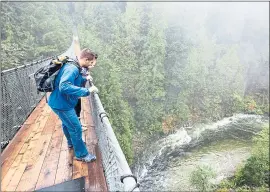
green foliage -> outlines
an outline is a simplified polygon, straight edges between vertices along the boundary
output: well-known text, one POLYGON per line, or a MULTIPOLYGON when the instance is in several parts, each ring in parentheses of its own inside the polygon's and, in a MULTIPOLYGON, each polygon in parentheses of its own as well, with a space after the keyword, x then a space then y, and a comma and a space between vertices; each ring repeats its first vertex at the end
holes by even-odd
POLYGON ((267 162, 263 157, 257 156, 251 156, 247 161, 243 169, 240 170, 235 176, 235 182, 237 186, 241 186, 245 184, 250 186, 254 186, 259 187, 257 186, 262 186, 268 178, 267 176, 269 169, 269 164, 267 164, 267 162))
POLYGON ((133 112, 127 101, 125 101, 122 87, 124 83, 121 74, 123 74, 120 67, 127 61, 127 57, 120 52, 114 44, 104 47, 103 45, 111 41, 115 41, 115 45, 124 44, 120 37, 122 36, 120 29, 122 26, 122 19, 120 16, 120 7, 115 7, 113 3, 98 3, 93 6, 93 4, 83 3, 76 6, 77 10, 83 13, 79 19, 89 24, 85 25, 79 25, 79 34, 83 37, 82 40, 81 45, 85 47, 90 47, 97 52, 101 53, 97 65, 93 72, 93 75, 100 90, 100 97, 106 111, 109 115, 112 126, 122 149, 129 163, 131 164, 133 159, 132 140, 132 134, 134 127, 133 112), (86 30, 90 24, 92 29, 95 33, 86 30), (105 13, 109 18, 100 17, 105 13), (110 27, 108 28, 108 23, 110 23, 110 27), (107 11, 111 8, 110 12, 107 11))
POLYGON ((262 115, 263 113, 267 113, 267 111, 265 111, 265 109, 267 106, 268 105, 264 105, 262 106, 258 105, 254 98, 251 96, 242 97, 238 94, 234 94, 233 97, 233 102, 232 111, 236 113, 245 112, 243 113, 254 114, 262 115))
POLYGON ((230 191, 239 192, 255 192, 253 191, 260 192, 268 192, 269 190, 269 188, 265 187, 261 186, 263 187, 253 188, 255 187, 246 186, 242 186, 240 187, 232 188, 228 187, 220 188, 217 190, 215 191, 218 192, 232 192, 230 191))
POLYGON ((29 62, 38 59, 55 55, 64 52, 70 44, 71 39, 70 20, 70 16, 66 15, 65 17, 61 16, 63 11, 67 15, 67 3, 57 3, 31 2, 2 2, 1 17, 1 36, 2 58, 2 68, 5 69, 21 65, 25 62, 29 62))
POLYGON ((252 156, 247 159, 246 163, 238 167, 235 174, 233 178, 223 181, 219 186, 218 191, 229 189, 234 189, 237 191, 265 191, 269 190, 269 172, 270 174, 269 165, 269 125, 264 125, 263 129, 253 140, 252 156))
POLYGON ((254 144, 253 148, 252 155, 247 161, 242 169, 239 169, 237 173, 236 174, 234 182, 238 186, 246 185, 259 187, 264 185, 268 185, 269 179, 269 125, 265 125, 264 129, 254 138, 254 144))
MULTIPOLYGON (((170 123, 170 129, 174 129, 173 125, 183 125, 189 122, 195 122, 211 120, 217 120, 235 113, 269 114, 269 55, 266 51, 268 46, 267 41, 268 35, 267 23, 257 14, 256 16, 244 15, 237 10, 224 8, 220 5, 212 5, 207 8, 194 5, 184 4, 180 6, 176 4, 166 4, 171 11, 164 10, 161 3, 139 2, 76 2, 74 20, 77 26, 81 47, 89 47, 99 54, 97 65, 93 70, 93 75, 95 83, 100 90, 100 97, 107 111, 121 146, 127 158, 131 164, 133 157, 132 142, 134 133, 139 132, 147 137, 168 130, 164 125, 170 123), (238 16, 230 20, 227 19, 227 11, 238 16), (245 20, 235 19, 245 17, 245 20)), ((3 2, 1 12, 1 29, 2 69, 10 68, 32 60, 63 53, 70 45, 72 33, 72 16, 69 12, 68 3, 62 2, 53 3, 35 2, 3 2)), ((249 10, 243 4, 243 10, 249 10)))
POLYGON ((210 180, 214 178, 216 175, 212 169, 211 167, 207 166, 199 166, 191 173, 190 180, 191 184, 197 188, 198 190, 203 192, 208 191, 213 189, 213 185, 211 184, 210 180))
MULTIPOLYGON (((269 156, 269 124, 265 124, 263 127, 263 129, 253 140, 254 143, 253 154, 257 156, 261 156, 267 160, 267 159, 269 156)), ((269 159, 268 160, 269 162, 269 159)))
POLYGON ((233 104, 232 109, 235 113, 239 113, 244 111, 245 109, 245 105, 243 97, 242 97, 238 94, 234 94, 233 97, 233 104))

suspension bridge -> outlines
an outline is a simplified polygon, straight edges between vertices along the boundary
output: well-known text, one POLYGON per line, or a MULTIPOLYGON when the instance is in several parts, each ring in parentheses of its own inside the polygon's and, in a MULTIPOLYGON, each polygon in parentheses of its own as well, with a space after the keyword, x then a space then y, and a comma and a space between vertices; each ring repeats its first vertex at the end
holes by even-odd
MULTIPOLYGON (((68 148, 66 139, 63 133, 60 120, 47 104, 44 95, 37 93, 33 75, 40 67, 50 64, 52 57, 14 68, 6 70, 1 73, 1 80, 2 84, 1 91, 1 139, 1 148, 3 148, 1 155, 1 190, 4 191, 139 191, 139 185, 136 178, 132 173, 111 126, 110 122, 97 93, 94 93, 89 96, 82 99, 81 123, 86 125, 87 130, 83 132, 83 139, 89 151, 97 156, 97 161, 90 163, 85 163, 74 160, 74 154, 73 150, 68 148)), ((74 36, 70 48, 63 55, 71 56, 78 55, 80 51, 80 47, 77 36, 74 36)), ((88 82, 86 86, 91 86, 93 82, 88 82)))

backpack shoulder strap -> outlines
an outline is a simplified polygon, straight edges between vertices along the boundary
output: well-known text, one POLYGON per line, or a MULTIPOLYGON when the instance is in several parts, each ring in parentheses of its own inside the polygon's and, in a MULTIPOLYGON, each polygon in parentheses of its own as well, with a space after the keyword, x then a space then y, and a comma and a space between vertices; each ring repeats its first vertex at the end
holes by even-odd
MULTIPOLYGON (((79 72, 80 74, 82 69, 80 66, 78 62, 79 61, 77 61, 73 59, 69 58, 66 63, 71 64, 72 64, 78 68, 79 72)), ((79 76, 79 75, 75 78, 77 79, 79 76)))

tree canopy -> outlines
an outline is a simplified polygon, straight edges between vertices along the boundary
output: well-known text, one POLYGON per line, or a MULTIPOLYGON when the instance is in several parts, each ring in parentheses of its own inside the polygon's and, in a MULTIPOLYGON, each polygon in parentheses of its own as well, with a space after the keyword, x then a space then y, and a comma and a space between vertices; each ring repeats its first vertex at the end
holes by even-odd
POLYGON ((217 120, 237 112, 260 113, 269 113, 269 11, 266 3, 244 2, 239 3, 233 2, 208 3, 204 2, 160 2, 156 3, 144 2, 75 2, 74 15, 70 14, 70 8, 67 2, 48 3, 38 2, 2 2, 1 21, 2 70, 17 66, 33 60, 63 53, 70 45, 72 38, 72 30, 74 23, 78 29, 81 47, 88 47, 96 51, 99 55, 97 66, 93 71, 93 76, 96 84, 100 90, 100 96, 121 145, 129 161, 132 162, 133 156, 132 139, 143 135, 162 134, 174 129, 176 125, 183 125, 189 122, 199 122, 206 119, 217 120))

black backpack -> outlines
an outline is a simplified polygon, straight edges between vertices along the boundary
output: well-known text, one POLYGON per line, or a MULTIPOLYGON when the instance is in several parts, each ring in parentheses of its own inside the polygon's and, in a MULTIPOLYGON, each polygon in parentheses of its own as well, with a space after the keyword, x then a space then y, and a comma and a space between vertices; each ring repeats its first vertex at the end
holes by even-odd
POLYGON ((37 71, 35 72, 34 77, 36 84, 38 92, 51 92, 55 89, 54 84, 55 79, 60 69, 64 64, 69 63, 75 65, 80 71, 80 67, 77 61, 74 60, 69 58, 68 56, 61 56, 53 58, 49 65, 47 65, 41 68, 37 71))

